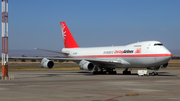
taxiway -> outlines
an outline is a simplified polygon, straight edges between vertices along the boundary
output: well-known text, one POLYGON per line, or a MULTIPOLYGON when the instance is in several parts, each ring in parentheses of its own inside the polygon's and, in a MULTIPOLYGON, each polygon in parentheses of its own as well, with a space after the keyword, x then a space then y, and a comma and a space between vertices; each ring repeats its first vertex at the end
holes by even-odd
POLYGON ((82 70, 76 71, 13 71, 8 73, 15 76, 15 80, 0 80, 0 99, 3 101, 109 101, 107 100, 114 101, 145 101, 143 100, 150 101, 180 101, 180 69, 162 69, 158 72, 160 76, 139 77, 137 74, 137 70, 133 70, 131 75, 122 75, 122 70, 118 70, 118 75, 93 75, 92 72, 80 71, 82 70))

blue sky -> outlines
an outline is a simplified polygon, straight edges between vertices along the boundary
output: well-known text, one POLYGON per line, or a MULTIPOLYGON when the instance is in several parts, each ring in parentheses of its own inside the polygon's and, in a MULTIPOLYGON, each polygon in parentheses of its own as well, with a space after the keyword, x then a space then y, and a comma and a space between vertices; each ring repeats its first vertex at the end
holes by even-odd
POLYGON ((56 50, 60 50, 64 47, 62 35, 60 27, 60 22, 65 21, 74 37, 80 47, 109 46, 114 45, 114 46, 130 44, 139 41, 155 40, 160 41, 170 50, 180 50, 180 0, 119 0, 9 0, 9 50, 32 50, 36 47, 45 49, 56 50))

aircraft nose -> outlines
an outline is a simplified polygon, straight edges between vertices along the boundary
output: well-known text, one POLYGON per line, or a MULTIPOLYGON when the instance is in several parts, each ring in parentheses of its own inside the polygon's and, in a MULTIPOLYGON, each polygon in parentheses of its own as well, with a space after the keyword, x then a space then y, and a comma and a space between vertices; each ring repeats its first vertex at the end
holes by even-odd
POLYGON ((170 60, 172 56, 171 52, 167 49, 164 47, 164 49, 163 49, 165 54, 166 54, 168 60, 170 60))
POLYGON ((164 47, 158 47, 156 53, 160 54, 162 54, 160 55, 164 57, 162 59, 165 61, 169 61, 171 59, 172 55, 170 51, 164 47))
POLYGON ((160 47, 162 48, 158 48, 157 52, 159 53, 166 54, 169 56, 172 56, 171 52, 167 49, 164 47, 160 47))
POLYGON ((172 56, 171 52, 167 49, 165 48, 167 53, 167 55, 168 53, 171 58, 172 56))

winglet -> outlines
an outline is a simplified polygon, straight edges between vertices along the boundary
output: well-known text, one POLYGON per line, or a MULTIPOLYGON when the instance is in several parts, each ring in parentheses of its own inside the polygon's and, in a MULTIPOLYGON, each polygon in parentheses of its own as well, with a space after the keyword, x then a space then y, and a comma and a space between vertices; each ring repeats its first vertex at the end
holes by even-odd
POLYGON ((79 48, 79 47, 73 37, 67 26, 65 22, 60 22, 62 32, 64 43, 65 48, 79 48))

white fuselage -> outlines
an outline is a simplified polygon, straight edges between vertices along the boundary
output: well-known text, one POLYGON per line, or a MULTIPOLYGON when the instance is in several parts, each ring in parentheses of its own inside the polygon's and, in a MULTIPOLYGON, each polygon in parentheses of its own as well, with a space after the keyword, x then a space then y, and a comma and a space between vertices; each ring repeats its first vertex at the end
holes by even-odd
MULTIPOLYGON (((156 41, 145 41, 143 42, 139 42, 131 44, 124 46, 120 46, 102 47, 82 48, 64 48, 63 47, 62 52, 67 52, 69 53, 68 57, 73 58, 91 59, 108 60, 113 62, 117 62, 118 63, 113 65, 113 67, 117 68, 126 68, 124 67, 133 68, 141 67, 144 68, 151 67, 155 67, 166 64, 170 59, 172 55, 171 54, 160 42, 156 41), (121 65, 118 64, 119 62, 121 65)), ((109 67, 112 68, 112 65, 108 65, 105 67, 109 67)))

